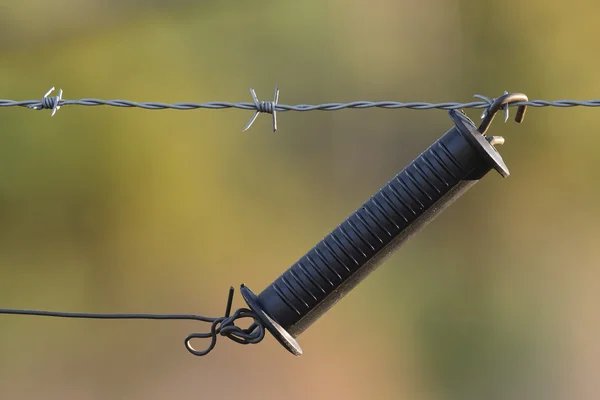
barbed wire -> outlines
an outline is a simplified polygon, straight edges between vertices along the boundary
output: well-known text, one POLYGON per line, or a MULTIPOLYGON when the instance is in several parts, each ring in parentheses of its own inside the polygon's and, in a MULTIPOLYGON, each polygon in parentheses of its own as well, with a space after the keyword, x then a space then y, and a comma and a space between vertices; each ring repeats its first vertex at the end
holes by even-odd
MULTIPOLYGON (((442 102, 438 103, 420 102, 374 101, 335 102, 319 104, 302 104, 292 105, 278 104, 280 88, 276 87, 274 101, 259 101, 254 89, 249 89, 254 102, 206 102, 202 103, 192 102, 166 103, 162 102, 139 102, 127 100, 105 100, 94 98, 85 98, 77 100, 66 100, 62 98, 63 90, 59 90, 58 96, 49 97, 54 88, 50 89, 41 100, 24 100, 20 101, 0 99, 0 107, 24 107, 37 110, 51 109, 53 117, 57 110, 64 106, 105 106, 125 108, 137 108, 151 110, 161 110, 170 109, 174 110, 219 109, 238 109, 255 111, 254 115, 245 127, 244 131, 250 128, 260 113, 272 114, 273 118, 273 130, 277 131, 277 112, 295 111, 299 112, 318 111, 336 111, 346 109, 366 109, 370 108, 423 110, 438 109, 448 110, 459 109, 486 109, 496 100, 477 94, 473 96, 482 101, 462 102, 442 102)), ((576 107, 600 107, 600 98, 590 100, 535 100, 511 103, 504 109, 508 112, 508 107, 519 107, 523 106, 536 107, 557 107, 561 108, 576 107)))

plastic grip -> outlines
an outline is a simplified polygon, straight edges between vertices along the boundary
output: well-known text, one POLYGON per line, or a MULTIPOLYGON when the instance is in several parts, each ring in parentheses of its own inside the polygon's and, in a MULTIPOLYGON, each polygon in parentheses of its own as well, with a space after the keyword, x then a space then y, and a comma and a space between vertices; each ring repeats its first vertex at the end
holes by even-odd
POLYGON ((456 112, 449 112, 456 125, 435 142, 344 221, 318 243, 264 290, 258 296, 254 302, 276 324, 294 338, 298 336, 368 275, 388 256, 493 168, 507 177, 508 172, 501 158, 492 145, 488 143, 464 114, 456 112))

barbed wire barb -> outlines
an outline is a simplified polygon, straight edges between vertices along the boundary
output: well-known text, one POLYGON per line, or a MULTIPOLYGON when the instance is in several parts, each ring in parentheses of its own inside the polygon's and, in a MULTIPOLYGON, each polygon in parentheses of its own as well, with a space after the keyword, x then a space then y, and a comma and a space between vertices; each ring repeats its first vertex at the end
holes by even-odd
POLYGON ((279 95, 279 88, 280 87, 276 86, 273 102, 259 101, 254 89, 250 87, 250 90, 256 109, 255 113, 243 130, 244 131, 248 130, 252 125, 255 121, 260 113, 267 113, 272 114, 273 118, 273 132, 277 132, 277 127, 276 108, 278 103, 279 95))
POLYGON ((62 99, 63 91, 64 90, 60 89, 56 97, 48 97, 50 93, 51 93, 56 89, 53 87, 46 92, 41 101, 38 105, 29 105, 29 109, 30 108, 38 110, 48 109, 52 109, 51 117, 54 116, 58 109, 60 109, 60 104, 62 99))

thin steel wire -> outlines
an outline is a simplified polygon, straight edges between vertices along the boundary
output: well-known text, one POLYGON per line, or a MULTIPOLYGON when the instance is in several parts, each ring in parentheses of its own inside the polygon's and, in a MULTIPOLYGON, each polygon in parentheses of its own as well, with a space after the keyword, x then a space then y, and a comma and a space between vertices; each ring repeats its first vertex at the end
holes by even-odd
POLYGON ((265 335, 265 329, 259 317, 251 310, 244 308, 240 308, 231 315, 231 311, 234 289, 230 287, 225 316, 217 318, 208 317, 190 314, 156 314, 122 313, 84 313, 15 309, 0 309, 0 314, 9 315, 54 317, 55 318, 121 320, 191 320, 211 323, 211 328, 209 332, 189 334, 185 339, 185 347, 192 355, 203 356, 211 352, 215 348, 218 335, 227 337, 237 343, 242 344, 256 344, 262 341, 265 335), (191 343, 193 339, 210 339, 209 345, 203 350, 196 350, 191 343), (236 321, 243 318, 252 319, 252 323, 248 328, 243 329, 235 325, 236 321))

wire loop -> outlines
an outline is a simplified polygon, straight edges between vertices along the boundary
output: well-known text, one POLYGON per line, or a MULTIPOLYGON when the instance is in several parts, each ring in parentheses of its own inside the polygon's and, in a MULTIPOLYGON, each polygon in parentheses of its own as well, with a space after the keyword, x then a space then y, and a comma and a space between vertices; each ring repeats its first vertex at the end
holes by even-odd
POLYGON ((211 329, 209 333, 193 333, 187 336, 185 340, 185 346, 190 353, 197 356, 204 356, 214 349, 216 345, 218 334, 227 337, 237 343, 245 345, 250 344, 256 344, 263 340, 265 335, 265 329, 255 313, 248 309, 243 308, 238 310, 230 317, 224 317, 216 319, 211 325, 211 329), (205 339, 210 337, 210 343, 205 349, 200 351, 195 349, 190 342, 194 339, 205 339), (249 318, 253 319, 253 323, 249 328, 243 329, 235 325, 235 321, 242 318, 249 318))

